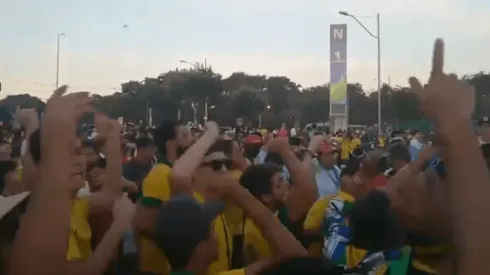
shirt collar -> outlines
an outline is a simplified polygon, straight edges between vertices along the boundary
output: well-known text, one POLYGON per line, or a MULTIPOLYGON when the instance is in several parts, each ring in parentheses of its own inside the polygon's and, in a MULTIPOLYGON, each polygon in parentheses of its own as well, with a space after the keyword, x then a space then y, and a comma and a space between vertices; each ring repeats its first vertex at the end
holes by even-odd
POLYGON ((158 163, 164 164, 170 167, 172 167, 173 163, 168 160, 163 154, 157 154, 156 156, 157 160, 157 164, 158 163))

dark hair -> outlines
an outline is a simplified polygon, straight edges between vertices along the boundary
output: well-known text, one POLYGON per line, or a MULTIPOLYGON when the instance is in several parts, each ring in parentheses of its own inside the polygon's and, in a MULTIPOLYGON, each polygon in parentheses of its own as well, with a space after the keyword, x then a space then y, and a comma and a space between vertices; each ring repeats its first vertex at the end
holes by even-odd
POLYGON ((193 252, 196 247, 196 244, 192 244, 189 242, 178 243, 172 244, 172 242, 168 242, 166 243, 159 243, 158 245, 162 250, 167 258, 172 270, 181 270, 186 268, 191 258, 193 252))
POLYGON ((135 142, 136 146, 137 150, 147 148, 153 145, 155 145, 154 144, 153 140, 146 136, 142 136, 142 137, 137 138, 135 142))
POLYGON ((401 143, 395 143, 391 145, 390 145, 388 149, 388 152, 390 156, 391 163, 398 160, 404 161, 404 162, 408 163, 412 160, 411 159, 410 153, 408 148, 405 144, 401 143))
POLYGON ((247 168, 244 172, 240 178, 240 182, 242 186, 246 189, 259 200, 262 195, 270 194, 272 191, 271 181, 274 174, 282 171, 280 167, 271 163, 267 163, 265 164, 253 165, 247 168))
POLYGON ((361 166, 361 160, 356 158, 350 158, 347 162, 345 166, 343 167, 342 168, 341 172, 341 176, 347 175, 348 176, 352 176, 356 174, 359 170, 361 166))
POLYGON ((35 164, 39 164, 39 163, 41 159, 41 143, 40 128, 37 128, 29 137, 29 153, 31 156, 35 164))
POLYGON ((17 167, 17 163, 15 161, 7 160, 5 161, 0 161, 0 193, 2 193, 5 187, 5 177, 9 172, 14 171, 15 171, 17 167))
POLYGON ((167 122, 163 123, 156 128, 154 134, 154 141, 157 148, 158 152, 162 154, 166 154, 166 146, 167 142, 171 140, 175 140, 177 138, 176 133, 176 129, 180 124, 181 123, 177 121, 173 121, 171 122, 167 122))
POLYGON ((274 164, 280 166, 284 165, 284 162, 281 156, 277 153, 268 152, 266 157, 265 158, 264 162, 274 164))
POLYGON ((255 159, 259 153, 262 147, 262 144, 258 143, 259 144, 244 144, 243 147, 243 156, 247 159, 253 164, 255 159))
POLYGON ((390 202, 385 192, 378 190, 373 190, 364 198, 356 201, 353 208, 348 215, 351 233, 351 244, 357 247, 371 251, 379 251, 389 249, 397 248, 402 246, 404 242, 404 232, 396 217, 390 210, 390 202))
POLYGON ((340 275, 344 273, 345 269, 341 267, 337 267, 327 260, 323 258, 313 257, 294 257, 266 268, 258 273, 261 275, 295 275, 299 274, 318 275, 340 275))

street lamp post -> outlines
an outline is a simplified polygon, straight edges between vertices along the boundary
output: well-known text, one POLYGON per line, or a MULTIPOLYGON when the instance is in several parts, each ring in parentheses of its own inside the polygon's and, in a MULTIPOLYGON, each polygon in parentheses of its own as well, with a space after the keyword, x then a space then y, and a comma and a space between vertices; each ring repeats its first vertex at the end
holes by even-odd
POLYGON ((382 124, 381 101, 381 53, 380 32, 380 16, 379 12, 376 16, 377 20, 377 34, 375 35, 360 22, 355 16, 351 14, 346 11, 339 11, 339 14, 353 18, 368 34, 377 40, 377 69, 378 103, 378 135, 382 135, 382 124))
POLYGON ((60 56, 60 39, 65 36, 65 33, 58 33, 57 36, 57 46, 56 63, 56 74, 55 87, 58 88, 59 86, 59 74, 60 56))
MULTIPOLYGON (((263 109, 260 113, 259 111, 259 117, 258 115, 259 123, 259 128, 262 128, 262 115, 264 111, 263 109)), ((270 110, 271 106, 269 105, 267 105, 266 108, 268 110, 270 110)))
MULTIPOLYGON (((204 67, 202 67, 201 63, 197 62, 192 62, 184 60, 179 60, 180 64, 181 63, 187 64, 191 66, 196 70, 208 69, 207 68, 207 59, 205 59, 204 62, 204 67)), ((206 97, 204 105, 205 111, 204 122, 207 122, 208 118, 208 98, 206 97)), ((194 122, 197 126, 197 108, 198 104, 192 103, 192 105, 194 112, 194 122)), ((216 107, 213 104, 212 108, 216 107)), ((180 110, 179 108, 179 113, 177 114, 180 114, 180 110)))
MULTIPOLYGON (((184 60, 179 60, 180 64, 181 63, 187 64, 191 66, 196 70, 200 70, 202 67, 201 68, 201 63, 199 62, 191 62, 184 60)), ((204 69, 208 68, 207 67, 207 59, 205 59, 204 62, 204 69)))

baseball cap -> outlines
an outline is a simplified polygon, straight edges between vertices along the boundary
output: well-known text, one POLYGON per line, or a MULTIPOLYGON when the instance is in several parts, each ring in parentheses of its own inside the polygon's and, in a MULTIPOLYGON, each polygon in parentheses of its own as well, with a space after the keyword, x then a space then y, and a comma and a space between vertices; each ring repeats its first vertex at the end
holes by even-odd
POLYGON ((192 248, 196 247, 198 243, 206 239, 209 235, 212 221, 225 210, 225 203, 214 201, 206 202, 201 204, 189 195, 178 195, 163 203, 160 207, 155 226, 154 238, 159 247, 167 254, 172 252, 176 247, 183 247, 192 248))
POLYGON ((262 138, 258 135, 253 134, 248 136, 247 136, 244 142, 244 143, 249 144, 258 144, 262 143, 262 138))
POLYGON ((23 202, 30 193, 31 192, 24 192, 22 193, 21 193, 10 196, 5 197, 0 195, 0 219, 1 219, 6 215, 13 209, 22 202, 23 202))

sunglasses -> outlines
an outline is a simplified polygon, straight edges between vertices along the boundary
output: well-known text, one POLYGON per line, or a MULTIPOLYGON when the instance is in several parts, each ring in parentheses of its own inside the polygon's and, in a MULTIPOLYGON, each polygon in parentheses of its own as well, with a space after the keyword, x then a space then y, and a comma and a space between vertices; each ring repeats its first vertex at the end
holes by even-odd
POLYGON ((202 166, 209 166, 211 167, 213 171, 220 171, 224 168, 223 167, 227 169, 228 170, 230 170, 232 165, 232 160, 228 159, 221 159, 219 160, 213 160, 209 162, 202 163, 202 166))

